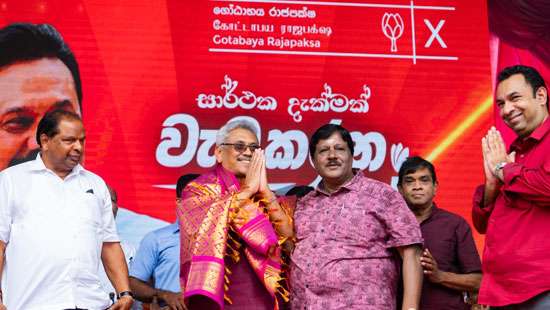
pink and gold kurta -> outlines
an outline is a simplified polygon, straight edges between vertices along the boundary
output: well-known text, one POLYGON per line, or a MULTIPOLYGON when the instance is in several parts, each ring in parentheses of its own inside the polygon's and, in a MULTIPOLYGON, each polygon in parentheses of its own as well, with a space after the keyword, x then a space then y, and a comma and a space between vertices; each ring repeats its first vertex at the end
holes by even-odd
POLYGON ((277 308, 276 296, 286 296, 287 292, 281 286, 282 279, 278 238, 261 201, 238 201, 236 194, 240 188, 236 177, 218 165, 214 170, 189 183, 182 193, 182 207, 177 210, 180 225, 181 243, 181 266, 180 277, 182 290, 185 298, 192 304, 201 305, 201 310, 206 303, 220 309, 225 307, 255 309, 277 308), (239 209, 245 210, 246 218, 244 223, 237 225, 232 221, 239 209), (231 287, 241 287, 243 290, 236 290, 231 287), (251 272, 257 276, 250 276, 251 272))

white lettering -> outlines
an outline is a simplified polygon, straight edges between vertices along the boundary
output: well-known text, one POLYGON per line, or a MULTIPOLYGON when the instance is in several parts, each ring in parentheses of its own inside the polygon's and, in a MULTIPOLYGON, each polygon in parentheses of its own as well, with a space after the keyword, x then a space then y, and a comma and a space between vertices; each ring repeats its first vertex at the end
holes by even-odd
POLYGON ((386 154, 386 141, 383 135, 378 132, 370 132, 364 135, 361 132, 355 131, 351 133, 352 138, 355 142, 354 158, 360 155, 362 156, 358 159, 354 160, 353 167, 363 170, 368 168, 369 171, 377 171, 383 165, 386 154), (371 144, 374 146, 374 153, 371 144))
POLYGON ((326 82, 324 86, 325 91, 321 93, 320 98, 289 98, 289 105, 287 110, 290 116, 292 116, 294 121, 298 123, 302 121, 302 117, 301 112, 313 111, 314 112, 326 112, 330 111, 340 113, 346 112, 348 110, 353 113, 367 113, 369 110, 369 106, 368 101, 371 96, 371 91, 369 87, 363 84, 363 93, 360 94, 359 99, 348 99, 345 95, 332 92, 332 89, 326 82))
POLYGON ((213 8, 214 15, 231 16, 265 16, 265 12, 263 8, 244 8, 239 5, 230 4, 225 7, 219 7, 217 6, 213 8))
POLYGON ((287 131, 283 133, 279 130, 275 129, 269 132, 268 141, 271 142, 266 148, 265 152, 266 156, 266 167, 270 169, 289 169, 296 170, 302 166, 308 154, 308 138, 302 131, 294 130, 287 131), (295 144, 297 147, 297 151, 295 151, 295 144))
POLYGON ((191 161, 196 151, 198 142, 199 130, 199 125, 195 118, 187 114, 175 114, 166 119, 163 124, 164 127, 161 132, 161 141, 157 147, 156 152, 156 160, 162 165, 168 167, 180 167, 185 165, 191 161), (188 140, 186 145, 184 151, 176 155, 172 155, 168 152, 172 149, 178 149, 182 147, 181 133, 178 128, 175 128, 176 125, 184 125, 187 129, 188 140))
POLYGON ((272 7, 269 11, 269 15, 272 17, 296 18, 307 18, 312 19, 316 17, 316 13, 314 10, 310 10, 306 7, 304 6, 301 10, 293 9, 291 9, 288 7, 282 9, 274 7, 272 7))
POLYGON ((250 110, 255 108, 264 111, 271 111, 277 109, 277 101, 274 97, 268 96, 256 96, 252 91, 243 91, 241 96, 236 95, 234 92, 238 85, 238 81, 233 81, 227 74, 224 78, 224 84, 220 85, 225 94, 223 95, 206 94, 202 93, 197 96, 196 100, 199 108, 206 109, 222 108, 223 107, 230 109, 234 109, 238 107, 245 110, 250 110))
POLYGON ((429 38, 426 42, 424 47, 428 49, 431 45, 434 39, 436 39, 442 48, 447 48, 447 46, 439 34, 439 33, 445 22, 445 20, 440 20, 437 25, 435 29, 434 28, 430 21, 424 18, 424 22, 431 32, 431 36, 429 38))
MULTIPOLYGON (((159 164, 166 167, 181 167, 186 165, 196 156, 197 165, 205 169, 215 165, 214 151, 217 129, 200 129, 197 120, 189 114, 175 114, 170 116, 164 121, 159 144, 156 150, 156 159, 159 164), (182 141, 181 126, 187 130, 187 141, 182 141)), ((308 157, 308 138, 302 130, 290 130, 283 132, 278 129, 273 129, 268 132, 267 143, 264 147, 266 156, 266 168, 271 169, 287 169, 296 170, 302 168, 308 157)), ((367 169, 371 172, 379 170, 384 163, 387 151, 387 142, 382 134, 376 131, 365 133, 354 131, 350 133, 355 143, 354 160, 353 167, 363 170, 367 169)), ((400 143, 391 146, 391 163, 394 170, 398 170, 402 162, 409 155, 409 150, 400 143)), ((261 141, 261 128, 259 123, 255 118, 248 116, 237 116, 229 120, 245 119, 253 123, 258 132, 258 141, 261 141)), ((329 123, 341 124, 341 120, 334 119, 329 123)))

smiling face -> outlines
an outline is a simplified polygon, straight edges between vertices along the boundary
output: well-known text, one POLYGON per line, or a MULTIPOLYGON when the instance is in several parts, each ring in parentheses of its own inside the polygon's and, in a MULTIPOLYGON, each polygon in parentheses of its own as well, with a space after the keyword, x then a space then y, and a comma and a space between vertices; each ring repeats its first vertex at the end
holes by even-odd
POLYGON ((72 76, 68 68, 57 58, 44 58, 42 59, 17 63, 0 68, 0 170, 12 165, 29 160, 34 159, 39 149, 35 139, 36 130, 39 120, 48 112, 55 110, 67 110, 80 114, 80 110, 74 83, 72 76))
POLYGON ((341 137, 340 133, 336 132, 329 137, 329 138, 321 140, 316 144, 313 160, 314 167, 319 175, 323 178, 323 182, 332 186, 340 186, 353 177, 352 165, 353 161, 353 157, 347 143, 341 137))
POLYGON ((533 88, 527 82, 522 74, 515 74, 499 83, 496 93, 496 103, 499 109, 500 115, 505 123, 520 137, 524 137, 528 136, 545 120, 548 115, 548 111, 546 105, 547 90, 540 86, 533 97, 533 88))
POLYGON ((42 158, 46 167, 51 170, 59 176, 63 178, 69 174, 75 166, 81 162, 84 152, 85 131, 82 122, 78 120, 61 119, 58 125, 58 133, 52 137, 48 137, 45 133, 40 136, 42 145, 41 154, 42 158))
POLYGON ((412 173, 406 174, 403 178, 402 184, 398 188, 408 205, 413 211, 417 209, 423 209, 431 206, 433 202, 433 199, 437 190, 437 183, 435 183, 429 169, 424 167, 412 173))
POLYGON ((258 145, 258 141, 256 135, 248 129, 240 128, 236 128, 231 130, 224 141, 224 145, 220 145, 216 147, 215 154, 217 162, 223 166, 227 170, 235 174, 236 177, 240 179, 245 177, 248 170, 253 153, 251 152, 249 147, 246 147, 244 151, 241 152, 236 150, 234 146, 230 144, 258 145))

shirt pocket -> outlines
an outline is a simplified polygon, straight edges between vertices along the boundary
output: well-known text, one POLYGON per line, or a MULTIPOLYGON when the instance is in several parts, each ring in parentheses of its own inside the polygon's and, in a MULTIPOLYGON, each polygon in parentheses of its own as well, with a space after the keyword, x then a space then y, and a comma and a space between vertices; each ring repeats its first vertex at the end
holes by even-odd
POLYGON ((335 228, 333 229, 335 237, 341 240, 347 240, 353 244, 360 245, 365 244, 368 240, 377 238, 379 234, 377 231, 376 219, 371 215, 367 209, 362 207, 361 205, 347 202, 348 203, 342 203, 339 207, 339 212, 334 217, 335 228))
POLYGON ((320 233, 322 234, 326 226, 324 212, 329 212, 322 209, 316 210, 308 209, 306 210, 299 210, 295 211, 294 216, 294 222, 295 226, 296 238, 299 240, 308 239, 306 238, 314 237, 320 233))
POLYGON ((74 207, 77 214, 76 218, 78 222, 78 230, 89 239, 90 238, 98 238, 102 240, 101 236, 103 219, 101 210, 102 206, 100 199, 96 195, 89 193, 84 193, 75 195, 74 207))

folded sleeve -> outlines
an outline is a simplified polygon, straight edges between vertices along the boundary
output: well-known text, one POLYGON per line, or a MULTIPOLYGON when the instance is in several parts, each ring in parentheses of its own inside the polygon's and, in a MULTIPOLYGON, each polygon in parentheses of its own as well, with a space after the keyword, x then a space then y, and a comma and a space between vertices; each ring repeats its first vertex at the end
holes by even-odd
POLYGON ((153 231, 145 236, 141 242, 138 250, 130 264, 129 275, 142 281, 147 282, 152 278, 154 269, 157 263, 158 251, 158 245, 153 231))

